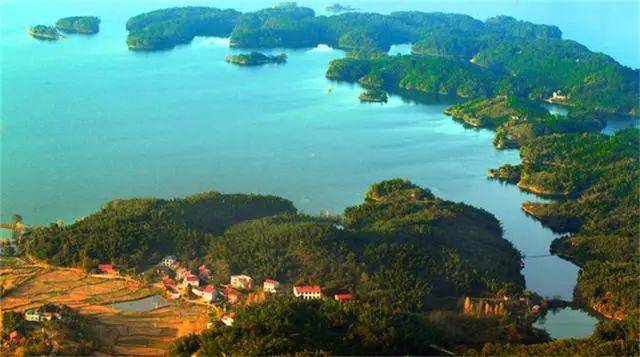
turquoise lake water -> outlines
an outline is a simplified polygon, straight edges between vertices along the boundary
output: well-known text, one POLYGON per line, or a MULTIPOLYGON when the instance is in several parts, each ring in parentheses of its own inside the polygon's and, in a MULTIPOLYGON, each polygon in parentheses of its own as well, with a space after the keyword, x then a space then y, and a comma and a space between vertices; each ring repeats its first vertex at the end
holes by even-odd
MULTIPOLYGON (((6 222, 13 213, 20 213, 28 224, 44 224, 60 219, 70 222, 96 211, 109 199, 146 196, 177 197, 207 190, 277 194, 292 200, 301 211, 316 213, 324 209, 337 214, 348 206, 362 202, 364 192, 373 183, 390 177, 406 177, 446 199, 465 202, 488 210, 501 220, 507 238, 526 255, 546 254, 555 235, 520 210, 520 203, 539 199, 512 186, 485 179, 487 169, 520 161, 517 150, 494 150, 491 130, 468 130, 441 113, 448 103, 415 103, 393 95, 387 104, 360 104, 357 97, 361 89, 354 85, 332 83, 323 77, 330 60, 344 56, 342 52, 324 46, 302 50, 283 50, 289 57, 288 64, 239 69, 224 62, 225 55, 231 52, 225 39, 199 38, 189 45, 158 53, 133 53, 126 49, 124 24, 128 18, 142 12, 175 5, 200 4, 249 10, 270 6, 272 2, 132 1, 8 1, 0 5, 2 99, 0 103, 1 123, 1 218, 6 222), (59 17, 84 14, 102 17, 101 32, 95 36, 71 36, 59 42, 40 42, 25 35, 29 25, 54 23, 59 17)), ((566 35, 596 50, 605 51, 624 64, 638 67, 638 31, 628 31, 637 25, 637 2, 612 6, 600 3, 523 4, 519 3, 445 3, 408 1, 401 3, 350 2, 357 7, 380 12, 407 9, 468 13, 481 19, 501 13, 524 19, 558 25, 566 35)), ((544 295, 571 299, 578 267, 557 257, 527 259, 524 271, 528 288, 544 295)), ((554 336, 582 336, 593 328, 594 319, 580 311, 564 310, 554 315, 568 323, 545 325, 554 336)), ((394 47, 390 52, 407 52, 407 45, 394 47)), ((310 3, 319 11, 326 3, 310 3)))

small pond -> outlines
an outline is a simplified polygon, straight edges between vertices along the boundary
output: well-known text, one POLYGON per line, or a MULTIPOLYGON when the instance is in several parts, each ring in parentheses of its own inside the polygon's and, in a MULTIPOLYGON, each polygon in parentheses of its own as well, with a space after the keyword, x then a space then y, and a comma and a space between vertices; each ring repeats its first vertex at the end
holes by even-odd
POLYGON ((543 107, 547 109, 550 114, 566 116, 568 114, 569 110, 566 106, 564 106, 557 104, 547 103, 543 103, 543 107))
POLYGON ((107 306, 123 311, 148 311, 152 310, 166 306, 173 305, 157 295, 153 295, 142 299, 126 301, 113 304, 107 306))

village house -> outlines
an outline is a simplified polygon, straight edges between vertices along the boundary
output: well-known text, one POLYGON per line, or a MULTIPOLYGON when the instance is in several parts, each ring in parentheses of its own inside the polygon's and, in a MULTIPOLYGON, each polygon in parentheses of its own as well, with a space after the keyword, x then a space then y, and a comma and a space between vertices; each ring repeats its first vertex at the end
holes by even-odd
POLYGON ((295 297, 301 297, 306 300, 317 299, 322 299, 322 294, 320 286, 294 286, 293 291, 295 297))
POLYGON ((39 310, 34 309, 30 309, 26 311, 25 310, 24 316, 25 320, 29 321, 33 321, 37 322, 41 321, 41 315, 39 311, 39 310))
POLYGON ((175 271, 175 278, 178 280, 183 279, 186 273, 190 273, 191 272, 187 269, 183 267, 178 267, 175 271))
POLYGON ((172 255, 168 255, 170 256, 165 256, 162 260, 160 264, 161 265, 171 268, 175 266, 178 261, 177 257, 172 255))
POLYGON ((98 266, 98 270, 101 274, 116 275, 118 274, 118 272, 112 264, 99 264, 98 266))
POLYGON ((201 297, 205 300, 208 301, 214 301, 217 297, 217 289, 211 285, 207 285, 202 288, 195 288, 195 287, 191 290, 194 295, 201 297))
POLYGON ((239 302, 243 296, 244 295, 240 292, 232 288, 228 287, 227 286, 224 290, 224 295, 226 296, 227 300, 230 304, 235 304, 239 302))
POLYGON ((164 284, 166 288, 176 288, 176 281, 173 279, 167 278, 164 280, 164 284))
POLYGON ((276 293, 279 288, 280 285, 278 281, 271 279, 266 279, 263 284, 263 291, 265 292, 272 293, 276 293))
POLYGON ((230 327, 233 325, 235 317, 235 312, 231 312, 228 314, 224 315, 221 319, 222 322, 226 325, 230 327))
POLYGON ((191 275, 189 276, 188 276, 183 280, 185 281, 187 285, 198 287, 200 284, 199 278, 195 276, 191 275))
POLYGON ((181 293, 180 292, 176 290, 168 289, 167 292, 167 298, 173 300, 178 299, 181 297, 181 293))
POLYGON ((204 264, 198 267, 198 275, 201 279, 205 280, 208 279, 211 273, 211 272, 204 264))
POLYGON ((15 331, 10 332, 8 338, 9 338, 9 342, 16 342, 20 337, 20 333, 18 331, 14 330, 15 331))
POLYGON ((334 295, 334 299, 339 302, 349 302, 353 300, 353 295, 349 293, 339 293, 341 294, 336 294, 334 295))
POLYGON ((46 310, 44 306, 37 309, 30 309, 25 311, 24 316, 25 320, 34 322, 49 321, 56 319, 60 319, 61 317, 58 307, 51 307, 47 308, 46 310))
POLYGON ((253 286, 253 280, 250 276, 244 275, 232 275, 230 278, 230 285, 235 288, 238 289, 245 289, 243 290, 251 289, 253 286))
POLYGON ((203 297, 205 300, 212 301, 216 301, 218 292, 216 288, 211 285, 206 285, 203 289, 203 297))

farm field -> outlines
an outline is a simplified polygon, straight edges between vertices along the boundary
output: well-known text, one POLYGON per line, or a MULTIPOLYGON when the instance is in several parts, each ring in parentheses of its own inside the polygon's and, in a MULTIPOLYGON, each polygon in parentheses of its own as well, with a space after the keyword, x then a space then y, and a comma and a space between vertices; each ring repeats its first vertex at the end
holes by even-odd
POLYGON ((98 323, 95 328, 100 340, 96 341, 98 353, 125 355, 163 355, 170 342, 176 338, 194 332, 199 332, 205 328, 208 321, 207 307, 193 304, 181 303, 147 311, 120 311, 108 305, 118 302, 140 299, 155 294, 157 290, 139 281, 90 277, 80 270, 55 268, 43 265, 34 264, 24 260, 13 258, 3 258, 0 268, 0 278, 5 294, 2 298, 1 311, 12 310, 21 312, 48 303, 68 305, 83 314, 94 317, 98 323))

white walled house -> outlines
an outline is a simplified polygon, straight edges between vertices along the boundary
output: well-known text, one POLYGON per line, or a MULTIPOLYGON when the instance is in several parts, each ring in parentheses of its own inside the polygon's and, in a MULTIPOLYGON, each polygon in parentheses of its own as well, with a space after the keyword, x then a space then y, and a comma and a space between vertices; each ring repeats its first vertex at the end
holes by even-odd
POLYGON ((235 317, 235 312, 231 312, 231 313, 224 315, 221 320, 224 324, 230 327, 233 325, 235 317))
POLYGON ((263 291, 265 292, 272 293, 276 293, 280 286, 279 282, 273 279, 266 279, 263 284, 263 291))
POLYGON ((250 276, 244 275, 232 275, 230 278, 230 284, 233 288, 240 289, 245 289, 243 290, 251 289, 253 286, 253 280, 250 276))
POLYGON ((293 290, 294 296, 308 300, 317 299, 322 299, 322 292, 320 286, 294 286, 293 290))

